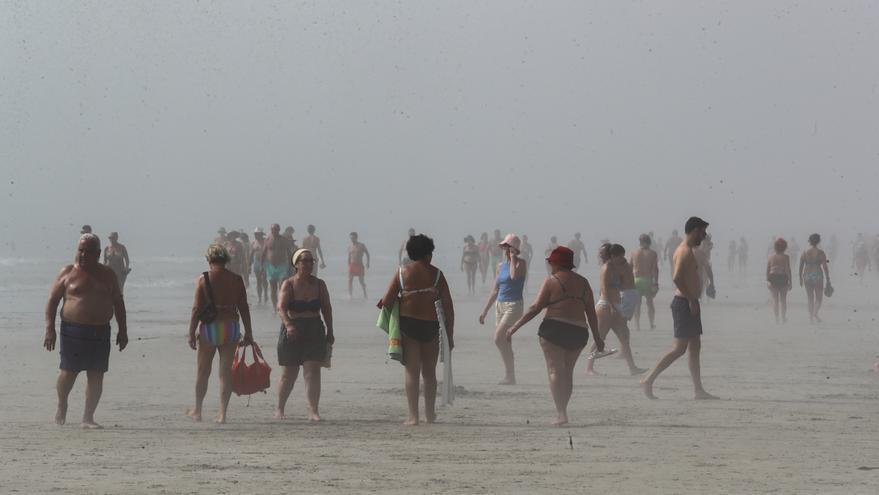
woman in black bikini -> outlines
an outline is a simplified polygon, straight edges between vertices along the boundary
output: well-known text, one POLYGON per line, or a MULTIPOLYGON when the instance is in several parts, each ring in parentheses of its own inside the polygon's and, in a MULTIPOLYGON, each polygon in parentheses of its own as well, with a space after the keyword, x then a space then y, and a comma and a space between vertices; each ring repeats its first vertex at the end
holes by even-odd
POLYGON ((301 249, 294 253, 292 260, 293 266, 297 269, 295 274, 283 282, 280 291, 277 310, 282 320, 277 349, 279 365, 283 367, 282 375, 279 383, 278 404, 275 417, 279 419, 285 418, 285 405, 297 379, 300 365, 303 369, 308 406, 309 420, 316 422, 321 420, 318 409, 321 389, 321 366, 326 361, 328 347, 334 344, 332 308, 327 288, 325 282, 311 274, 315 259, 311 250, 301 249))
POLYGON ((546 313, 538 333, 546 361, 550 387, 557 411, 557 417, 553 424, 562 425, 568 422, 567 407, 573 389, 573 374, 577 359, 588 341, 588 333, 591 329, 598 351, 604 351, 604 343, 599 334, 592 289, 587 279, 573 272, 573 250, 560 246, 553 250, 546 260, 551 268, 551 275, 545 279, 535 301, 525 313, 507 332, 509 339, 519 329, 545 309, 546 313))
POLYGON ((382 300, 383 305, 391 308, 400 298, 400 322, 405 370, 405 386, 408 408, 408 418, 404 425, 411 426, 419 424, 418 401, 421 378, 424 382, 425 419, 429 424, 436 420, 435 407, 437 386, 436 367, 439 351, 439 324, 435 302, 439 299, 442 303, 449 347, 453 348, 454 309, 449 288, 445 278, 439 269, 431 264, 434 247, 433 240, 422 234, 411 236, 406 245, 407 255, 413 261, 395 273, 382 300))

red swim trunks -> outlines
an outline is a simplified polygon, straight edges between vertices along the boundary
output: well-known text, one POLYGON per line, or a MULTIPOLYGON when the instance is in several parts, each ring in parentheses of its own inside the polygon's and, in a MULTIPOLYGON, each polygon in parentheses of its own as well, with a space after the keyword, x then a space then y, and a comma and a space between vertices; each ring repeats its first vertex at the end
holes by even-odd
POLYGON ((349 264, 348 273, 351 275, 361 277, 365 275, 365 268, 363 264, 349 264))

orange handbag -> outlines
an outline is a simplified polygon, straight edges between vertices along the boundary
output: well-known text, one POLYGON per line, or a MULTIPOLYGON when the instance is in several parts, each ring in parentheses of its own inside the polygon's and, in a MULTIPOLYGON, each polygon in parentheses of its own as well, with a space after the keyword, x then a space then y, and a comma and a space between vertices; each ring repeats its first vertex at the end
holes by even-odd
POLYGON ((259 347, 256 343, 252 344, 253 363, 249 365, 246 362, 246 346, 243 351, 240 346, 236 349, 232 366, 232 386, 233 392, 237 395, 250 395, 255 393, 264 391, 270 387, 270 378, 271 368, 265 360, 259 347))

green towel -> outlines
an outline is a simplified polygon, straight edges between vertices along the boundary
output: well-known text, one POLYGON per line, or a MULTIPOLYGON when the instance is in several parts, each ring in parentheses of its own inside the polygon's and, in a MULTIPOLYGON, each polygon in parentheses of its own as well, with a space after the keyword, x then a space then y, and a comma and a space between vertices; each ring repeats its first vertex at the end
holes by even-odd
POLYGON ((403 352, 399 319, 399 302, 395 302, 390 310, 386 305, 381 309, 376 326, 382 329, 387 334, 388 340, 388 356, 392 359, 404 364, 403 357, 403 352))

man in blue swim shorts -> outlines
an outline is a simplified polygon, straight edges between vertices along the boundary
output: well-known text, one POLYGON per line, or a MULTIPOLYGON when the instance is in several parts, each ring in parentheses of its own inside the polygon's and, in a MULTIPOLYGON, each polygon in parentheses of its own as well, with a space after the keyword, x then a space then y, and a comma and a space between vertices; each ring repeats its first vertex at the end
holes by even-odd
POLYGON ((79 372, 86 371, 88 381, 85 393, 85 410, 81 424, 83 428, 94 429, 102 427, 95 422, 94 414, 101 396, 104 374, 108 369, 108 362, 111 346, 110 320, 115 316, 118 327, 116 342, 121 352, 128 344, 125 306, 122 293, 115 274, 110 268, 100 263, 101 248, 99 237, 87 232, 79 240, 74 264, 65 266, 54 282, 46 308, 46 323, 44 346, 48 351, 54 351, 57 340, 55 324, 59 304, 63 301, 60 330, 60 371, 57 382, 58 405, 54 422, 60 425, 65 424, 69 396, 79 372))

